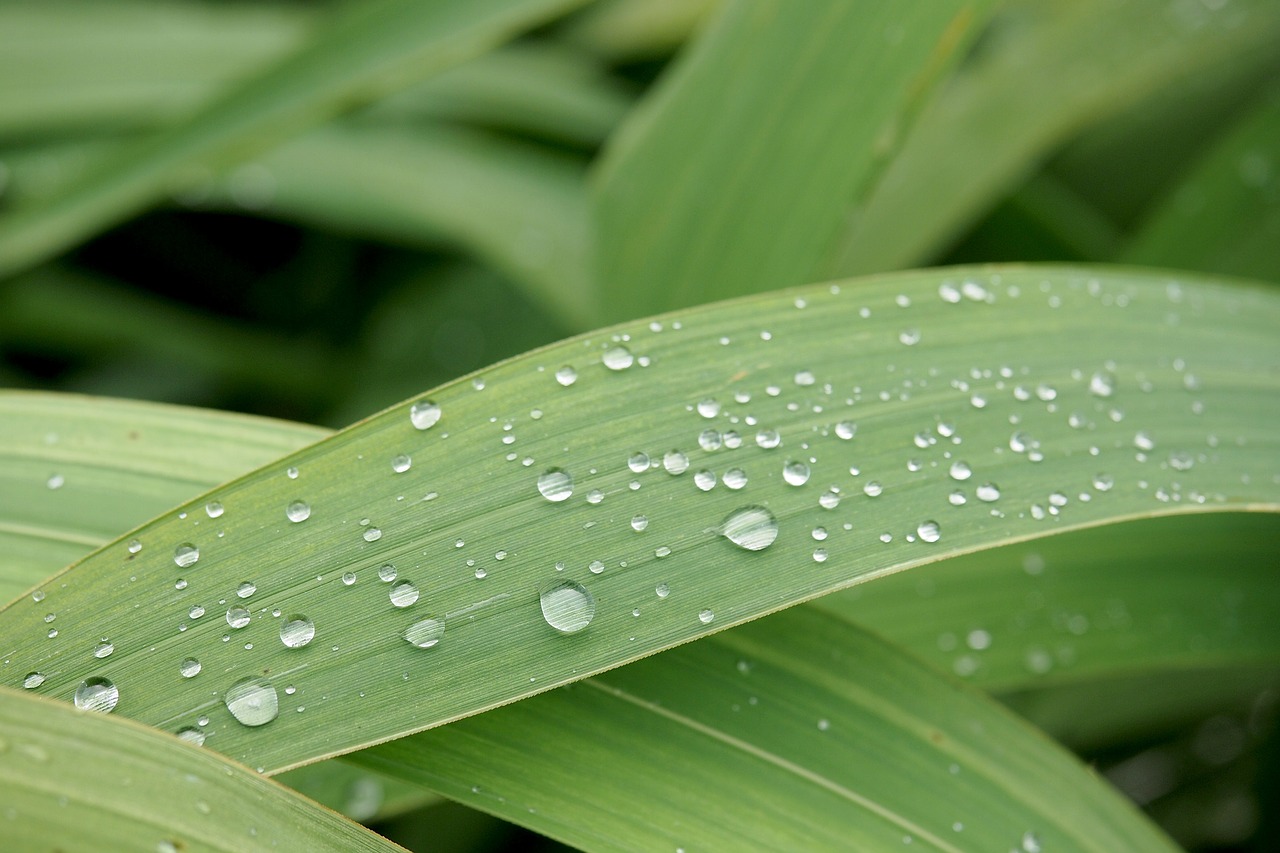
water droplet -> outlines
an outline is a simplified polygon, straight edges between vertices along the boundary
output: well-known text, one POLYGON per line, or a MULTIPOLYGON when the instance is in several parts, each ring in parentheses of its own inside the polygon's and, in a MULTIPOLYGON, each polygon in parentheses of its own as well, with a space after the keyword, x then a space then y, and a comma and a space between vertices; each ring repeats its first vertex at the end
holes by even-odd
POLYGON ((557 583, 545 589, 540 596, 541 609, 546 622, 557 631, 567 634, 578 632, 587 627, 594 617, 595 609, 595 599, 583 585, 568 580, 557 583))
POLYGON ((999 499, 1001 494, 999 488, 996 484, 988 482, 978 486, 975 492, 978 499, 984 502, 993 502, 999 499))
POLYGON ((707 609, 702 609, 699 614, 699 620, 704 624, 710 624, 715 618, 713 610, 707 609))
POLYGON ((1144 431, 1140 431, 1135 434, 1133 441, 1134 445, 1138 450, 1146 452, 1153 451, 1156 445, 1154 440, 1148 432, 1144 431))
POLYGON ((972 470, 968 463, 963 461, 954 461, 950 467, 949 472, 951 478, 957 481, 964 481, 969 479, 972 475, 972 470))
POLYGON ((839 494, 834 491, 828 491, 819 496, 819 504, 823 509, 832 510, 838 507, 841 499, 839 494))
POLYGON ((699 447, 703 450, 709 452, 719 449, 723 443, 723 439, 721 433, 714 429, 706 429, 699 434, 698 441, 699 447))
POLYGON ((807 370, 798 371, 794 376, 794 381, 797 386, 805 387, 813 385, 816 379, 813 373, 807 370))
POLYGON ((916 345, 921 339, 920 329, 912 328, 900 331, 898 338, 903 345, 910 346, 916 345))
POLYGON ((560 468, 550 468, 539 476, 537 482, 537 488, 543 497, 552 502, 560 502, 569 498, 573 492, 573 480, 571 475, 566 471, 560 468))
POLYGON ((227 622, 230 627, 238 629, 244 628, 250 623, 251 615, 249 611, 243 608, 230 608, 225 616, 227 622))
POLYGON ((867 482, 863 487, 864 494, 865 494, 869 497, 876 497, 883 493, 883 486, 877 481, 873 480, 867 482))
POLYGON ((188 612, 191 619, 197 619, 203 616, 206 612, 204 606, 196 604, 198 605, 192 605, 188 612))
POLYGON ((252 596, 257 591, 256 584, 251 581, 244 581, 239 584, 236 593, 239 598, 244 599, 252 596))
POLYGON ((227 689, 224 695, 225 705, 236 720, 245 726, 260 726, 270 722, 278 717, 278 695, 275 687, 258 677, 247 677, 236 682, 227 689))
POLYGON ((589 504, 595 505, 601 503, 604 498, 604 493, 598 489, 592 489, 586 494, 586 499, 589 504))
POLYGON ((587 567, 592 574, 600 574, 604 571, 605 567, 604 563, 599 560, 592 560, 587 567))
POLYGON ((286 474, 289 479, 297 479, 299 475, 299 468, 290 466, 286 471, 286 474))
POLYGON ((190 657, 183 660, 180 665, 180 673, 185 678, 191 678, 199 674, 202 668, 201 663, 195 658, 190 657))
POLYGON ((960 506, 965 504, 967 499, 965 493, 960 490, 954 490, 948 496, 948 500, 951 505, 956 506, 960 506))
POLYGON ((781 437, 778 431, 770 429, 763 429, 758 431, 755 439, 758 446, 765 449, 772 449, 778 447, 781 442, 781 437))
POLYGON ((110 656, 114 651, 114 644, 106 638, 103 638, 95 647, 93 654, 95 658, 102 659, 110 656))
POLYGON ((380 580, 388 583, 394 581, 397 576, 397 568, 392 564, 388 563, 380 567, 378 571, 378 575, 380 580))
POLYGON ((615 371, 620 371, 631 367, 635 359, 631 352, 625 346, 615 346, 606 350, 602 356, 602 363, 609 369, 615 371))
POLYGON ((1116 381, 1114 375, 1108 372, 1099 371, 1093 374, 1090 379, 1089 386, 1090 393, 1097 397, 1106 398, 1110 397, 1114 394, 1116 381))
POLYGON ((917 533, 920 539, 927 543, 934 543, 940 540, 940 528, 936 521, 924 521, 919 524, 917 528, 917 533))
POLYGON ((808 465, 801 461, 794 461, 790 460, 785 463, 783 470, 783 475, 784 479, 789 485, 796 486, 804 485, 808 480, 810 476, 810 470, 808 465))
POLYGON ((209 518, 220 518, 224 513, 224 507, 220 502, 214 501, 209 501, 205 507, 205 511, 209 518))
POLYGON ((311 508, 307 502, 300 500, 294 500, 286 506, 286 515, 290 522, 298 523, 308 519, 311 512, 311 508))
POLYGON ((424 430, 431 428, 440 420, 442 414, 440 406, 429 400, 422 400, 412 405, 410 409, 410 420, 415 429, 424 430))
POLYGON ((568 387, 574 384, 577 379, 577 372, 572 366, 566 365, 558 369, 555 373, 555 379, 561 386, 568 387))
POLYGON ((406 628, 402 635, 404 640, 419 648, 431 648, 439 643, 445 632, 445 622, 439 619, 428 617, 415 622, 406 628))
POLYGON ((287 648, 300 648, 311 642, 315 635, 315 627, 313 621, 305 616, 296 614, 289 617, 280 627, 280 639, 287 648))
POLYGON ((80 683, 74 695, 74 704, 78 709, 107 713, 111 712, 117 705, 119 698, 119 691, 115 684, 106 678, 94 676, 86 679, 80 683))
POLYGON ((665 558, 671 554, 671 549, 667 546, 661 546, 655 549, 655 557, 660 558, 665 558))
POLYGON ((684 473, 689 468, 689 462, 687 456, 683 453, 676 450, 672 450, 663 455, 663 467, 669 474, 676 475, 684 473))
POLYGON ((857 425, 855 422, 846 420, 837 423, 834 429, 836 436, 843 440, 850 440, 856 435, 857 425))
POLYGON ((391 461, 391 466, 394 473, 403 473, 408 471, 411 467, 412 461, 410 456, 406 454, 398 454, 391 461))
POLYGON ((33 689, 42 685, 46 679, 45 675, 39 672, 30 672, 23 678, 22 686, 27 689, 33 689))
POLYGON ((664 583, 660 583, 655 586, 655 593, 658 598, 663 599, 667 598, 670 593, 670 588, 668 584, 664 583))
POLYGON ((369 527, 363 532, 362 537, 366 542, 373 542, 379 540, 382 536, 382 532, 380 528, 376 527, 369 527))
POLYGON ((142 549, 142 544, 140 540, 136 539, 131 539, 127 546, 127 549, 130 554, 134 554, 139 553, 142 549))
POLYGON ((420 594, 416 585, 409 581, 405 580, 398 583, 391 589, 389 595, 391 603, 395 606, 400 608, 407 607, 415 603, 418 599, 420 594))
POLYGON ((1038 836, 1035 832, 1030 830, 1025 832, 1021 840, 1021 849, 1023 853, 1042 853, 1042 845, 1038 836))
POLYGON ((650 467, 651 461, 648 455, 643 452, 636 452, 629 457, 628 462, 629 469, 634 473, 642 473, 650 467))
POLYGON ((65 483, 65 477, 61 474, 53 474, 48 479, 46 484, 49 489, 54 490, 60 489, 65 483))
POLYGON ((184 568, 194 565, 199 560, 199 549, 194 545, 190 543, 185 543, 178 545, 174 552, 174 561, 177 566, 184 568))
POLYGON ((747 476, 744 470, 740 468, 732 468, 725 471, 722 479, 725 486, 732 490, 738 490, 742 488, 747 484, 748 480, 747 476))
POLYGON ((702 491, 709 491, 715 487, 717 480, 716 475, 707 469, 703 469, 696 472, 693 479, 696 487, 702 491))
POLYGON ((631 520, 631 526, 634 531, 641 532, 647 528, 648 524, 648 520, 646 516, 642 515, 636 515, 631 520))
POLYGON ((698 402, 696 408, 698 414, 705 418, 710 419, 714 418, 720 413, 721 407, 720 403, 712 398, 707 398, 698 402))
MULTIPOLYGON (((176 732, 177 737, 181 739, 197 746, 201 746, 205 743, 206 735, 200 729, 193 727, 185 727, 176 732)), ((176 847, 171 844, 167 848, 176 851, 176 847)), ((158 851, 163 848, 157 847, 158 851)))
POLYGON ((761 506, 746 506, 734 511, 722 522, 719 533, 736 545, 749 551, 760 551, 766 549, 776 540, 779 528, 777 520, 770 510, 761 506))
POLYGON ((825 562, 828 558, 828 551, 824 548, 816 548, 812 554, 812 559, 816 562, 820 563, 825 562))
POLYGON ((356 583, 357 577, 355 573, 349 571, 343 573, 341 580, 345 586, 351 586, 356 583))

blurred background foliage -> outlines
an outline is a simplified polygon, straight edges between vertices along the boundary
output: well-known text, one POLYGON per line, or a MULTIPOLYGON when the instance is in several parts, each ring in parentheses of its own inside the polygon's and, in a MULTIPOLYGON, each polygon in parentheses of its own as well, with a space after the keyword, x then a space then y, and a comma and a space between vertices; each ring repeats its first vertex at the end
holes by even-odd
MULTIPOLYGON (((248 412, 339 427, 455 376, 601 323, 717 298, 845 275, 947 263, 1045 260, 1145 264, 1280 281, 1280 5, 1271 0, 1016 0, 954 4, 953 54, 911 56, 912 12, 866 9, 823 21, 831 5, 685 0, 478 3, 492 19, 439 47, 412 47, 409 3, 144 0, 0 3, 0 386, 121 396, 248 412), (871 26, 882 51, 840 48, 871 26), (875 97, 883 91, 897 98, 880 122, 875 97), (747 59, 725 60, 724 42, 738 40, 747 59)), ((1262 850, 1280 834, 1273 691, 1226 673, 1116 689, 1204 691, 1201 715, 1135 731, 1079 732, 1075 743, 1190 848, 1262 850)), ((1051 729, 1080 712, 1071 697, 1039 693, 1007 700, 1051 729)), ((439 827, 455 827, 461 847, 511 832, 469 813, 433 823, 433 849, 449 849, 439 827)), ((410 846, 424 843, 411 816, 383 829, 410 846)))

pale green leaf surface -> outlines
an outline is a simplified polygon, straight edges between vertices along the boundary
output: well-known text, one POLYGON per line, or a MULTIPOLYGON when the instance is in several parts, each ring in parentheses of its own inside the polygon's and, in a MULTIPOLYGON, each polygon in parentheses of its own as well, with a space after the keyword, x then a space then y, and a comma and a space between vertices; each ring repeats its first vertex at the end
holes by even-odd
POLYGON ((1172 848, 1135 810, 1058 747, 985 697, 940 678, 935 671, 872 636, 810 609, 795 609, 532 699, 352 756, 353 762, 435 788, 449 796, 584 849, 831 850, 985 850, 1025 849, 1036 840, 1047 850, 1155 850, 1172 848))
POLYGON ((377 99, 480 54, 525 29, 548 20, 582 0, 476 0, 425 4, 412 0, 385 0, 351 6, 297 51, 231 90, 182 124, 157 133, 131 147, 45 203, 12 211, 0 225, 0 272, 9 273, 45 260, 82 240, 141 211, 173 192, 197 181, 211 169, 228 166, 360 103, 377 99))
POLYGON ((390 851, 402 848, 217 754, 124 719, 107 717, 0 687, 0 795, 5 817, 4 843, 7 850, 123 850, 240 851, 250 849, 284 849, 318 851, 390 851))
POLYGON ((1155 208, 1124 254, 1125 260, 1136 263, 1151 263, 1272 279, 1280 278, 1280 89, 1275 89, 1226 132, 1184 179, 1172 186, 1166 198, 1155 208))
POLYGON ((833 0, 807 3, 731 2, 723 6, 611 141, 596 176, 595 215, 598 226, 597 283, 611 298, 606 308, 612 320, 818 279, 843 230, 845 210, 860 190, 883 167, 920 104, 973 37, 993 4, 985 0, 857 5, 833 0))
POLYGON ((1268 0, 1252 0, 1215 7, 1168 3, 1163 0, 1033 0, 1011 4, 995 21, 980 51, 938 92, 872 190, 854 206, 840 253, 822 274, 849 275, 917 264, 941 248, 1054 147, 1075 132, 1125 108, 1157 90, 1225 63, 1272 56, 1280 31, 1280 7, 1268 0))
POLYGON ((965 552, 1128 518, 1225 510, 1272 510, 1277 506, 1278 298, 1266 290, 1130 272, 1012 267, 915 273, 724 303, 564 342, 499 365, 429 394, 443 414, 435 427, 414 430, 407 406, 397 407, 192 502, 134 532, 143 549, 131 555, 121 539, 42 587, 43 601, 23 599, 0 614, 6 684, 45 672, 41 692, 65 698, 86 675, 110 676, 121 688, 120 712, 169 729, 209 714, 209 746, 274 770, 439 724, 579 678, 858 581, 965 552), (221 704, 222 691, 250 675, 296 691, 279 718, 262 728, 241 727, 221 704), (539 592, 568 579, 593 593, 597 611, 588 629, 567 637, 550 628, 539 609, 539 592), (779 521, 778 541, 762 551, 744 552, 718 533, 727 516, 746 506, 766 506, 779 521), (421 590, 417 603, 397 609, 376 572, 388 562, 421 590), (414 648, 399 636, 410 624, 429 617, 443 620, 448 634, 433 648, 414 648), (573 499, 554 504, 540 496, 536 479, 554 467, 574 476, 573 499), (305 648, 284 648, 278 636, 284 617, 313 618, 317 637, 305 648), (673 449, 687 455, 689 471, 630 470, 627 458, 640 450, 657 460, 673 449), (694 473, 744 471, 746 488, 698 490, 694 473), (637 363, 615 372, 600 360, 623 337, 637 363), (784 462, 805 462, 812 472, 804 486, 783 481, 784 462), (238 604, 252 610, 250 626, 231 630, 223 615, 238 604), (742 434, 741 446, 716 449, 706 430, 742 434), (301 498, 312 507, 308 520, 291 525, 285 506, 301 498), (175 567, 175 547, 198 545, 199 563, 175 567), (177 666, 188 655, 202 660, 202 675, 183 680, 177 666), (781 447, 758 447, 755 430, 778 430, 781 447), (998 500, 979 501, 976 485, 998 483, 998 500), (91 656, 102 635, 116 646, 107 660, 91 656), (952 478, 950 462, 968 462, 972 482, 952 478), (566 388, 553 375, 568 364, 579 377, 566 388), (203 510, 208 499, 222 503, 225 513, 213 520, 203 510), (398 453, 413 457, 408 472, 391 470, 398 453), (248 579, 258 590, 241 601, 235 589, 248 579), (877 498, 862 493, 873 479, 884 489, 877 498), (965 508, 950 504, 955 490, 966 492, 965 508))

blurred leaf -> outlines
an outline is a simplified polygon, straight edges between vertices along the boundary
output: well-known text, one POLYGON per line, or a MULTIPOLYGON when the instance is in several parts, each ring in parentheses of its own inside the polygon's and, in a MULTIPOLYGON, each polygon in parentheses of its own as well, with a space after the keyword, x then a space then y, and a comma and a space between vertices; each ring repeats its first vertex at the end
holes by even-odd
POLYGON ((432 393, 441 422, 415 430, 409 406, 397 407, 184 505, 111 544, 0 613, 6 682, 45 672, 41 692, 67 697, 84 677, 108 676, 121 687, 120 712, 169 729, 209 714, 209 746, 276 770, 452 720, 583 677, 844 586, 954 555, 1075 528, 1140 517, 1232 510, 1275 510, 1280 482, 1255 475, 1275 462, 1279 297, 1266 290, 1115 272, 1036 267, 906 274, 730 302, 570 340, 503 363, 432 393), (263 728, 241 725, 223 702, 233 682, 248 678, 306 712, 284 714, 263 728), (576 627, 558 607, 575 593, 596 602, 591 628, 565 636, 552 626, 576 627), (411 626, 449 632, 434 646, 419 649, 400 636, 411 626), (314 621, 316 641, 300 648, 281 643, 301 632, 299 613, 314 621), (201 660, 203 675, 184 680, 177 670, 187 656, 201 660), (310 516, 292 525, 285 512, 294 501, 307 501, 310 516), (103 636, 115 649, 108 659, 91 655, 103 636), (744 509, 760 541, 740 537, 744 509), (376 579, 389 563, 399 572, 395 584, 376 579), (642 450, 660 471, 628 459, 642 450))
POLYGON ((722 0, 601 0, 571 18, 562 29, 562 35, 566 40, 617 62, 635 61, 665 56, 675 52, 716 9, 722 0))
POLYGON ((885 164, 921 102, 964 50, 994 3, 953 0, 872 5, 832 1, 796 5, 774 2, 728 2, 620 131, 601 163, 596 183, 595 212, 598 221, 597 276, 609 317, 616 319, 814 280, 830 256, 850 202, 885 164))
POLYGON ((1160 88, 1175 85, 1222 64, 1267 59, 1280 35, 1280 6, 1268 0, 1253 0, 1212 6, 1151 0, 1019 0, 998 17, 974 56, 934 98, 868 196, 855 206, 842 249, 825 274, 852 274, 919 264, 939 250, 1023 176, 1044 155, 1080 129, 1122 111, 1160 88))
POLYGON ((473 57, 530 27, 546 21, 582 0, 473 0, 424 4, 415 0, 382 0, 351 5, 301 49, 233 89, 182 124, 146 138, 45 203, 12 211, 0 225, 0 274, 11 273, 43 261, 147 208, 168 194, 197 182, 210 171, 241 161, 294 134, 356 105, 388 94, 473 57))
POLYGON ((301 849, 319 851, 386 851, 402 849, 375 834, 218 755, 130 721, 77 710, 71 706, 0 688, 0 800, 5 804, 5 847, 15 850, 90 850, 227 851, 254 848, 301 849))
POLYGON ((1170 187, 1167 197, 1154 209, 1123 255, 1127 262, 1173 266, 1280 280, 1280 89, 1274 89, 1235 126, 1228 128, 1214 147, 1181 182, 1170 187))
POLYGON ((291 770, 275 777, 275 781, 287 786, 331 809, 357 821, 366 823, 385 820, 408 811, 439 803, 443 799, 419 785, 405 782, 377 772, 353 766, 344 759, 331 759, 291 770))

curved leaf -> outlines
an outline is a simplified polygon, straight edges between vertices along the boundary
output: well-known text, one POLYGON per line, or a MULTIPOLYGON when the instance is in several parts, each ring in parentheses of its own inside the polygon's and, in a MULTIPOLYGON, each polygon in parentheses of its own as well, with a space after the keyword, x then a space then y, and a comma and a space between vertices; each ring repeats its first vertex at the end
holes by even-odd
POLYGON ((121 687, 120 712, 172 730, 209 714, 209 746, 275 770, 456 719, 605 669, 844 586, 955 554, 1120 519, 1222 510, 1274 510, 1280 486, 1275 478, 1279 299, 1269 291, 1133 273, 1043 268, 919 272, 725 303, 556 344, 422 397, 439 406, 439 423, 416 430, 409 405, 397 407, 209 494, 119 540, 0 613, 5 683, 44 673, 40 692, 67 698, 84 677, 109 677, 121 687), (274 688, 287 713, 261 727, 241 726, 225 704, 229 689, 248 677, 274 688), (736 547, 736 512, 761 507, 778 520, 777 540, 757 551, 736 547), (585 610, 557 610, 574 596, 554 587, 565 582, 584 586, 596 600, 588 629, 562 635, 544 617, 539 594, 549 593, 550 622, 571 628, 585 610), (297 614, 314 620, 315 641, 287 648, 280 635, 297 614), (417 587, 417 599, 378 578, 388 563, 417 587), (558 468, 574 478, 571 498, 552 502, 538 488, 557 498, 558 468), (183 679, 178 667, 187 656, 201 660, 201 674, 183 679), (427 642, 441 622, 447 631, 436 645, 419 649, 400 635, 427 642), (286 508, 308 501, 310 517, 292 524, 286 508), (105 636, 115 648, 108 658, 93 656, 105 636))

